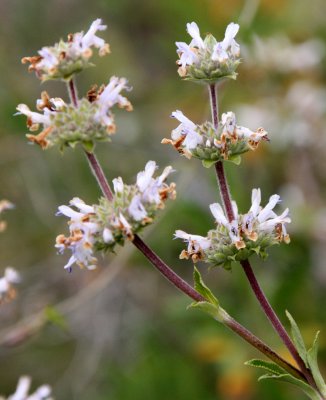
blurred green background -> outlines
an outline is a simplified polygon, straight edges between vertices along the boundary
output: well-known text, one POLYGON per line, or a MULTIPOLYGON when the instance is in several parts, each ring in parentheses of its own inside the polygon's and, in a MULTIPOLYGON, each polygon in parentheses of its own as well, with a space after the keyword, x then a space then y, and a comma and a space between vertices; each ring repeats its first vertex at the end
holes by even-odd
MULTIPOLYGON (((220 112, 235 111, 239 124, 255 129, 262 125, 269 133, 272 142, 262 144, 256 152, 244 156, 241 166, 226 165, 233 195, 242 211, 249 209, 251 188, 261 187, 265 202, 272 193, 281 193, 284 207, 290 206, 293 222, 290 229, 292 243, 271 249, 267 262, 252 259, 258 278, 283 321, 285 308, 292 313, 302 328, 306 342, 310 344, 317 329, 322 329, 320 363, 326 373, 325 259, 326 255, 326 152, 325 119, 326 111, 325 22, 326 4, 324 0, 228 0, 163 0, 92 0, 0 0, 0 115, 1 119, 0 138, 0 197, 15 202, 16 210, 5 213, 8 229, 1 235, 0 248, 1 269, 10 264, 22 272, 23 280, 17 300, 0 308, 0 394, 12 394, 20 374, 31 374, 35 386, 46 382, 52 385, 56 400, 127 400, 300 399, 305 397, 288 385, 264 382, 256 384, 257 372, 243 365, 244 361, 257 356, 254 350, 217 323, 196 311, 185 311, 189 300, 173 288, 128 244, 117 256, 109 255, 102 259, 100 268, 94 272, 75 270, 70 276, 62 269, 69 255, 57 256, 54 246, 55 236, 67 230, 64 219, 55 217, 56 208, 77 195, 90 204, 98 201, 99 191, 80 148, 60 155, 56 149, 44 152, 26 142, 25 118, 12 116, 18 103, 27 103, 32 109, 41 91, 46 89, 52 97, 67 97, 62 83, 41 84, 20 62, 21 57, 33 55, 43 46, 52 44, 69 33, 85 30, 95 18, 101 17, 109 29, 101 34, 111 45, 112 54, 95 61, 97 67, 84 72, 78 78, 79 94, 84 94, 91 84, 107 82, 111 75, 126 76, 134 89, 128 96, 134 106, 134 113, 116 112, 118 130, 111 143, 98 146, 97 153, 110 180, 120 175, 129 183, 150 158, 162 165, 172 164, 177 171, 173 177, 179 187, 177 200, 166 208, 153 229, 144 233, 149 244, 187 280, 191 282, 192 264, 178 259, 183 244, 171 239, 176 228, 203 235, 214 225, 207 205, 218 200, 214 171, 203 169, 199 161, 182 158, 170 147, 159 143, 177 125, 168 116, 178 108, 198 124, 210 117, 206 88, 180 81, 176 71, 175 41, 191 41, 185 31, 186 22, 197 21, 202 33, 210 32, 222 40, 227 23, 234 21, 242 25, 238 36, 243 58, 237 81, 224 84, 220 91, 220 112)), ((286 352, 261 313, 240 269, 208 271, 206 265, 201 265, 203 276, 228 312, 287 357, 286 352)))

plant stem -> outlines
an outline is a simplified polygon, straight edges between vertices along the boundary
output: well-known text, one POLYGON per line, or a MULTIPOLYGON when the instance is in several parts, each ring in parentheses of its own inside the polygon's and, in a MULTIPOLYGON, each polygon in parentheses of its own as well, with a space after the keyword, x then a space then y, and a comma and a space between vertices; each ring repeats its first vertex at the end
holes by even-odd
MULTIPOLYGON (((152 251, 136 233, 132 242, 164 277, 177 288, 192 299, 199 302, 208 300, 204 297, 178 275, 166 264, 158 256, 153 250, 152 251)), ((227 314, 224 320, 225 325, 270 359, 292 374, 300 379, 305 379, 302 373, 296 368, 286 361, 271 349, 263 342, 248 330, 227 314)), ((85 153, 92 171, 105 197, 109 200, 113 199, 112 191, 101 166, 94 153, 85 151, 85 153)), ((73 80, 68 81, 68 89, 71 100, 76 108, 78 105, 77 91, 73 80)), ((212 108, 217 109, 216 96, 212 98, 212 108)), ((218 123, 217 116, 214 120, 215 127, 218 123)))
POLYGON ((109 184, 99 163, 94 153, 90 153, 85 150, 85 154, 87 158, 92 171, 103 193, 108 200, 112 200, 113 196, 112 191, 109 184))
MULTIPOLYGON (((251 287, 265 314, 271 323, 277 333, 290 352, 302 372, 311 386, 316 387, 316 385, 310 371, 307 369, 296 348, 284 327, 267 299, 257 280, 250 264, 249 260, 245 260, 240 262, 251 287)), ((215 168, 220 191, 224 206, 229 222, 233 221, 235 217, 234 215, 230 193, 222 162, 216 162, 215 168)), ((212 117, 216 130, 218 127, 218 114, 216 89, 215 85, 209 85, 210 101, 211 105, 212 117)))
POLYGON ((78 98, 77 89, 73 78, 71 78, 68 82, 67 87, 68 85, 68 92, 72 103, 76 108, 78 105, 78 98))
POLYGON ((272 350, 263 342, 235 320, 229 315, 225 318, 224 323, 225 325, 234 332, 236 333, 270 359, 283 368, 289 372, 294 376, 305 381, 307 381, 303 373, 296 368, 292 365, 283 359, 276 353, 272 350))
MULTIPOLYGON (((140 237, 136 233, 132 242, 164 277, 178 289, 196 302, 207 301, 204 297, 178 275, 166 264, 158 256, 153 250, 148 247, 140 237)), ((228 315, 224 322, 229 328, 262 353, 295 376, 299 377, 301 379, 305 379, 302 373, 297 369, 287 362, 257 337, 228 315)), ((100 165, 97 160, 96 165, 96 169, 90 161, 90 165, 95 176, 104 195, 110 200, 112 195, 112 192, 106 179, 104 180, 100 177, 104 177, 104 173, 100 165)))

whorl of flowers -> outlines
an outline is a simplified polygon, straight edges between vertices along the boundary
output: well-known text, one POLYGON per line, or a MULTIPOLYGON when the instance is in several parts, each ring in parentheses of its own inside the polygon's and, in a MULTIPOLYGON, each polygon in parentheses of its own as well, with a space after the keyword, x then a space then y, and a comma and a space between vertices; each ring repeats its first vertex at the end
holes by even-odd
POLYGON ((212 34, 207 34, 203 40, 196 22, 187 23, 187 32, 192 38, 190 44, 183 42, 176 42, 177 50, 179 57, 177 63, 179 66, 178 72, 181 77, 187 80, 191 80, 196 82, 209 83, 213 83, 222 78, 227 78, 236 79, 236 70, 240 62, 240 46, 234 39, 239 29, 239 24, 231 23, 227 26, 224 39, 219 43, 212 34))
POLYGON ((27 137, 31 142, 36 143, 44 149, 57 145, 62 150, 68 146, 73 147, 78 143, 82 143, 87 150, 91 150, 97 141, 110 141, 110 135, 115 132, 114 116, 111 110, 113 106, 117 105, 130 111, 132 110, 132 106, 128 99, 121 95, 121 91, 130 89, 125 78, 111 77, 109 83, 105 86, 101 86, 98 91, 95 86, 89 91, 87 97, 78 101, 78 106, 71 104, 66 104, 61 98, 50 98, 46 92, 42 92, 41 99, 38 99, 36 105, 39 112, 34 112, 29 109, 27 105, 21 104, 17 105, 18 114, 23 114, 27 116, 27 125, 30 131, 37 131, 42 125, 42 131, 36 135, 28 133, 27 137))
POLYGON ((181 123, 171 132, 171 139, 163 139, 161 143, 174 145, 178 152, 189 158, 193 156, 202 160, 204 166, 208 167, 219 161, 227 160, 239 163, 241 154, 250 150, 255 150, 258 146, 261 140, 268 140, 267 132, 263 128, 259 128, 255 131, 252 131, 248 128, 237 125, 234 112, 223 113, 217 131, 211 122, 206 122, 202 125, 198 125, 194 123, 184 115, 181 111, 177 110, 170 115, 181 123))
POLYGON ((4 272, 4 276, 0 278, 0 303, 11 301, 16 295, 16 290, 13 286, 21 282, 20 274, 12 267, 7 267, 4 272))
POLYGON ((69 224, 70 236, 59 235, 56 240, 56 247, 61 252, 68 248, 72 251, 72 255, 64 269, 71 270, 71 266, 75 263, 81 267, 92 269, 96 268, 97 259, 94 255, 95 250, 113 250, 116 244, 123 245, 126 239, 133 240, 136 233, 146 226, 152 223, 157 211, 163 208, 165 201, 169 198, 174 199, 176 194, 174 182, 169 185, 165 183, 167 176, 173 171, 171 166, 166 167, 158 177, 154 178, 154 173, 157 167, 155 161, 150 161, 145 165, 145 170, 138 173, 136 183, 132 185, 125 185, 121 177, 113 179, 114 193, 112 201, 101 197, 99 204, 91 206, 87 205, 79 198, 75 198, 69 202, 71 207, 63 205, 59 207, 58 215, 64 215, 70 218, 69 224))
POLYGON ((288 208, 281 215, 277 215, 273 210, 280 200, 280 196, 275 194, 270 197, 268 204, 264 207, 260 206, 261 200, 261 193, 260 189, 252 189, 252 205, 247 214, 238 214, 238 210, 235 202, 232 202, 235 219, 229 222, 220 204, 216 203, 210 205, 210 209, 215 219, 217 225, 215 229, 209 231, 206 237, 191 235, 179 230, 175 231, 175 237, 182 239, 188 243, 188 248, 181 253, 180 258, 192 259, 195 262, 202 260, 211 264, 229 269, 233 262, 244 260, 253 254, 257 254, 263 258, 267 257, 266 249, 271 246, 282 242, 289 243, 290 239, 286 229, 286 224, 291 222, 288 208))
POLYGON ((6 399, 0 396, 0 400, 54 400, 51 396, 51 389, 49 385, 43 385, 38 388, 33 394, 29 394, 31 383, 31 378, 27 376, 23 376, 19 379, 15 393, 11 395, 6 399))
MULTIPOLYGON (((4 200, 0 200, 0 215, 3 211, 14 208, 14 205, 10 202, 8 200, 2 199, 4 200)), ((0 220, 0 233, 4 231, 6 229, 7 225, 6 221, 0 220)))
POLYGON ((86 33, 82 32, 68 35, 68 41, 61 40, 52 47, 44 47, 38 51, 38 55, 30 57, 24 57, 21 63, 30 63, 29 71, 35 71, 37 77, 43 81, 53 79, 69 80, 73 74, 81 71, 87 67, 91 66, 90 59, 93 53, 92 48, 98 48, 100 56, 104 56, 110 52, 108 44, 101 38, 96 35, 97 31, 102 31, 106 29, 106 25, 102 25, 101 19, 96 19, 91 25, 89 29, 86 33))

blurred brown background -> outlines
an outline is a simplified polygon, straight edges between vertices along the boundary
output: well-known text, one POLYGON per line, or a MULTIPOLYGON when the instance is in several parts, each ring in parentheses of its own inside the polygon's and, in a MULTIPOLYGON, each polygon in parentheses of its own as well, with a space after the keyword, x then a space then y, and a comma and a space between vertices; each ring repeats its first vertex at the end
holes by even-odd
MULTIPOLYGON (((320 361, 326 371, 326 317, 324 308, 326 279, 325 118, 326 111, 325 24, 325 0, 228 0, 151 1, 147 0, 65 0, 0 0, 0 114, 2 123, 0 130, 0 196, 15 203, 16 209, 5 214, 9 229, 0 236, 1 271, 9 264, 21 271, 24 279, 17 300, 0 308, 0 394, 13 393, 19 375, 30 374, 35 385, 47 382, 52 386, 56 400, 127 400, 300 399, 305 397, 290 387, 275 383, 256 383, 257 372, 242 364, 258 354, 223 327, 196 311, 186 311, 188 300, 173 288, 129 245, 114 255, 105 256, 96 272, 75 270, 70 276, 62 269, 69 255, 57 256, 53 243, 57 234, 67 231, 64 218, 55 217, 56 208, 77 195, 90 204, 97 201, 100 194, 80 149, 61 154, 55 149, 45 152, 27 143, 24 117, 13 117, 17 103, 26 103, 33 109, 41 90, 47 90, 52 97, 66 97, 64 83, 41 84, 19 61, 24 56, 34 55, 43 46, 52 44, 69 33, 85 30, 95 18, 101 17, 109 29, 101 34, 111 45, 112 55, 95 60, 96 66, 78 76, 79 94, 84 94, 92 83, 108 82, 110 75, 126 76, 133 87, 129 97, 134 106, 134 113, 116 112, 118 131, 111 144, 97 146, 97 153, 110 180, 120 175, 129 183, 150 158, 162 165, 172 164, 177 171, 173 177, 178 186, 178 199, 163 212, 153 229, 144 233, 150 245, 186 279, 191 281, 192 264, 177 259, 183 244, 171 239, 176 228, 203 235, 214 225, 207 205, 218 200, 214 171, 203 169, 198 160, 188 161, 160 142, 177 125, 168 115, 178 108, 198 124, 210 117, 206 88, 180 81, 176 72, 175 41, 191 41, 185 30, 186 22, 197 21, 202 33, 211 32, 221 41, 228 22, 238 22, 241 27, 237 39, 241 46, 243 60, 237 81, 225 84, 220 91, 220 112, 235 111, 239 124, 255 129, 261 125, 270 133, 271 143, 262 144, 255 153, 244 155, 241 166, 226 165, 233 195, 244 212, 249 208, 251 188, 261 187, 265 202, 272 193, 281 193, 283 200, 282 207, 290 206, 293 222, 290 229, 292 244, 273 248, 267 261, 252 259, 259 279, 285 324, 284 310, 288 308, 300 325, 308 345, 317 329, 322 329, 320 361)), ((208 271, 206 265, 201 265, 204 278, 230 313, 286 357, 286 353, 260 311, 240 269, 208 271)))

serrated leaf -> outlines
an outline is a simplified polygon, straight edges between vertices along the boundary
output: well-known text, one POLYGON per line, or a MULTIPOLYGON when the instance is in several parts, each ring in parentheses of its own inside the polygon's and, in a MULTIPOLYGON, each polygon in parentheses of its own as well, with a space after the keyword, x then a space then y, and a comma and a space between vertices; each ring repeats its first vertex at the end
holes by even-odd
POLYGON ((209 168, 215 164, 216 162, 216 160, 202 160, 202 164, 205 168, 209 168))
POLYGON ((194 275, 193 273, 194 281, 194 286, 197 291, 204 297, 208 300, 208 302, 216 306, 217 308, 219 305, 219 303, 217 299, 211 291, 205 284, 203 281, 200 273, 196 267, 194 267, 194 275))
POLYGON ((315 337, 312 348, 308 350, 307 355, 307 360, 313 376, 317 386, 323 395, 325 398, 326 396, 326 386, 323 378, 320 372, 318 365, 317 357, 318 351, 318 343, 319 331, 318 331, 315 337))
POLYGON ((301 380, 294 377, 289 374, 281 374, 283 375, 278 374, 274 375, 275 374, 266 374, 259 377, 258 381, 264 380, 267 379, 276 379, 285 382, 290 383, 296 386, 302 390, 311 400, 321 400, 321 399, 317 391, 310 386, 306 383, 301 380))
POLYGON ((307 367, 308 367, 307 355, 307 351, 304 342, 303 338, 299 329, 298 326, 290 313, 286 310, 286 315, 290 322, 291 326, 291 331, 293 340, 296 348, 301 358, 304 362, 307 367))
POLYGON ((245 365, 251 366, 253 367, 265 369, 273 374, 282 375, 287 372, 283 369, 283 368, 276 364, 275 363, 259 359, 253 359, 246 362, 245 361, 245 365))

